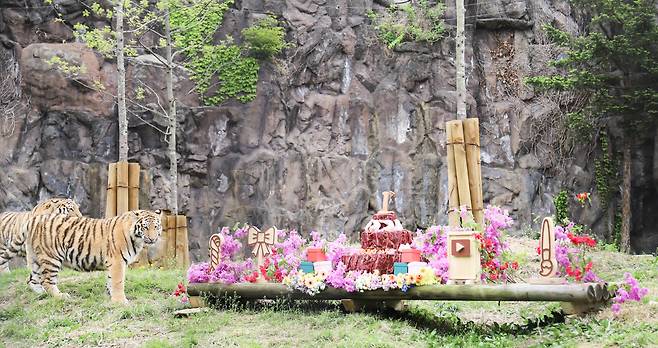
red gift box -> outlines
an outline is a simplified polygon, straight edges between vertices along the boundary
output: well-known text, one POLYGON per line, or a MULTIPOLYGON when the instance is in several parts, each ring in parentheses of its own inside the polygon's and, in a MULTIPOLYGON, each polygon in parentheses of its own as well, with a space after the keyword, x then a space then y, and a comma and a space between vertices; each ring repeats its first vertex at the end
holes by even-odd
POLYGON ((415 249, 411 248, 413 249, 404 249, 400 250, 400 262, 410 263, 411 262, 419 262, 421 259, 421 255, 419 250, 415 249))
POLYGON ((325 253, 322 248, 308 248, 307 251, 307 260, 310 262, 327 261, 328 259, 325 253))

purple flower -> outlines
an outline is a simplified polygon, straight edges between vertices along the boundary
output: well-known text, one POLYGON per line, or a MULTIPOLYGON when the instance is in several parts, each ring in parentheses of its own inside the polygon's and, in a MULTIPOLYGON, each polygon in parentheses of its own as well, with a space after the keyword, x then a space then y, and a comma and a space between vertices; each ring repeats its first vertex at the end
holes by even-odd
POLYGON ((620 304, 616 303, 614 303, 611 307, 611 309, 615 315, 618 315, 621 309, 621 308, 620 304))

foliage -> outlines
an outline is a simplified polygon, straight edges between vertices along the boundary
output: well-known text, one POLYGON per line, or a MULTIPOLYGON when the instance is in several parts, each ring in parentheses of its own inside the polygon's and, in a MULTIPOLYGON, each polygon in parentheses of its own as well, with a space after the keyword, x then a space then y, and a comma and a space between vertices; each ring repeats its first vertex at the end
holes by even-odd
POLYGON ((594 164, 595 180, 596 187, 602 202, 603 207, 607 205, 613 193, 613 188, 616 186, 614 182, 617 170, 609 153, 609 145, 606 131, 602 131, 599 138, 601 153, 601 158, 596 160, 594 164))
POLYGON ((617 120, 628 130, 640 130, 648 124, 653 124, 658 113, 658 88, 655 83, 658 79, 658 48, 655 44, 658 39, 658 27, 656 21, 657 9, 653 0, 616 1, 612 0, 575 0, 574 4, 592 18, 583 35, 575 37, 564 31, 550 25, 544 27, 550 39, 565 50, 565 55, 552 64, 560 70, 558 74, 528 78, 527 82, 540 89, 567 90, 583 90, 591 92, 591 97, 587 106, 576 118, 577 128, 585 127, 588 119, 605 123, 617 120))
POLYGON ((285 31, 283 27, 279 26, 279 23, 275 17, 270 15, 265 18, 261 19, 254 25, 248 28, 243 29, 242 32, 243 38, 245 42, 245 47, 253 57, 260 59, 268 59, 280 53, 287 46, 284 39, 285 31))
POLYGON ((373 23, 380 39, 390 48, 392 49, 404 42, 416 41, 421 42, 433 43, 441 39, 445 31, 444 21, 442 17, 445 11, 445 5, 441 2, 437 2, 434 6, 430 5, 428 0, 420 0, 414 3, 409 2, 404 4, 389 6, 384 13, 378 14, 370 10, 367 15, 373 23))
POLYGON ((569 221, 568 202, 568 194, 566 190, 561 190, 554 199, 553 201, 555 209, 556 224, 562 225, 569 221))

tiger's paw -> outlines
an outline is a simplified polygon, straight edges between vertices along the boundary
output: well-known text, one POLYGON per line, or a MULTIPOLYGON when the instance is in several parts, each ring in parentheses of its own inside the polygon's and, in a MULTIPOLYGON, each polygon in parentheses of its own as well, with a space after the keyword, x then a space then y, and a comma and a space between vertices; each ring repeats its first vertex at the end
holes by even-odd
POLYGON ((67 293, 60 293, 54 296, 55 297, 61 299, 62 299, 66 300, 71 299, 71 295, 67 293))
POLYGON ((113 303, 125 305, 128 305, 129 303, 128 299, 124 296, 122 297, 120 297, 112 298, 111 301, 113 303))
POLYGON ((42 294, 46 291, 45 290, 42 285, 38 284, 30 283, 28 283, 29 287, 35 292, 38 294, 42 294))

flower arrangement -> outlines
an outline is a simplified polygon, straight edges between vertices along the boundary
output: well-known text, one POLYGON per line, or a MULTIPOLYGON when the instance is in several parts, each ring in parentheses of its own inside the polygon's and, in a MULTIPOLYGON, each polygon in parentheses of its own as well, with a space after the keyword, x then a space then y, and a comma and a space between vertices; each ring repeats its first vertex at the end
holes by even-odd
POLYGON ((508 211, 495 206, 489 206, 484 210, 485 226, 482 234, 476 234, 476 239, 480 240, 480 249, 482 272, 482 280, 494 282, 499 280, 504 281, 508 281, 514 271, 518 270, 518 261, 512 260, 511 252, 508 244, 504 242, 504 231, 512 225, 513 221, 509 215, 508 211))
MULTIPOLYGON (((341 260, 344 255, 349 255, 357 250, 349 245, 346 235, 342 233, 333 241, 326 241, 318 232, 312 232, 310 242, 305 239, 295 230, 277 232, 277 241, 261 267, 257 267, 251 259, 239 261, 237 256, 243 252, 240 239, 246 237, 246 228, 237 228, 233 233, 227 226, 220 230, 224 240, 221 249, 220 263, 214 271, 210 273, 208 263, 193 264, 188 270, 189 283, 217 282, 227 284, 242 282, 255 282, 260 276, 268 281, 282 283, 292 289, 314 295, 330 286, 350 292, 359 292, 381 289, 385 291, 397 289, 405 291, 413 287, 446 283, 448 278, 447 233, 449 226, 433 226, 425 230, 417 230, 411 246, 419 251, 428 264, 415 273, 383 274, 377 272, 349 271, 341 260), (307 247, 322 248, 332 266, 331 271, 305 273, 299 270, 300 262, 305 259, 307 247)), ((505 230, 514 224, 508 212, 497 207, 489 206, 484 210, 485 221, 480 233, 475 233, 475 237, 479 240, 483 282, 508 282, 520 265, 513 259, 508 245, 504 240, 505 230)), ((596 282, 601 280, 594 272, 594 265, 588 254, 598 245, 595 239, 583 232, 583 227, 570 222, 563 226, 556 226, 556 257, 558 264, 558 275, 566 277, 568 281, 583 282, 596 282)), ((647 293, 630 274, 626 274, 624 281, 617 290, 612 310, 619 314, 621 304, 630 301, 638 301, 647 293)), ((180 283, 173 295, 186 301, 184 284, 180 283)), ((462 210, 460 214, 471 214, 462 210)))
MULTIPOLYGON (((597 244, 595 239, 587 235, 581 234, 583 229, 571 222, 564 226, 556 226, 555 230, 556 246, 555 251, 558 264, 557 276, 564 276, 569 280, 580 282, 596 282, 601 280, 593 271, 593 263, 588 255, 597 244)), ((538 246, 537 253, 542 252, 538 246)))
POLYGON ((624 279, 623 283, 619 285, 619 287, 616 291, 613 300, 613 304, 611 308, 614 314, 617 315, 621 312, 621 304, 630 301, 641 301, 642 298, 648 294, 648 288, 644 288, 640 287, 638 281, 628 272, 624 274, 624 279))

